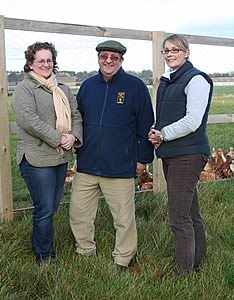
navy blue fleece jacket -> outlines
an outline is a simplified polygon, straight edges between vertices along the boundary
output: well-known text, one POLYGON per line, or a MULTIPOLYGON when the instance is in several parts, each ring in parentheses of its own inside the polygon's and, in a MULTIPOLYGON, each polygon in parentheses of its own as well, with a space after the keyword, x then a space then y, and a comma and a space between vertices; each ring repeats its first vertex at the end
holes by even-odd
POLYGON ((136 176, 136 166, 137 162, 146 163, 152 162, 154 156, 153 151, 153 147, 148 141, 148 132, 154 121, 154 116, 150 96, 146 85, 138 78, 127 73, 121 68, 109 81, 105 81, 100 72, 96 75, 83 82, 77 96, 78 107, 83 118, 83 126, 84 134, 83 146, 77 150, 78 172, 86 173, 96 175, 117 178, 129 178, 136 176))

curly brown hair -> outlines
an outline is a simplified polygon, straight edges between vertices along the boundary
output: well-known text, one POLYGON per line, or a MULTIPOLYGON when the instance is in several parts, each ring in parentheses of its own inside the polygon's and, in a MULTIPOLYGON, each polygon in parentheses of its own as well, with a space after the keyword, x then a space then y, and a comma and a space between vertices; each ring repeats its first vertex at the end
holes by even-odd
POLYGON ((25 56, 26 62, 24 66, 24 70, 26 73, 31 71, 30 67, 29 65, 33 63, 35 59, 35 56, 36 52, 43 49, 50 50, 52 54, 53 64, 53 73, 57 73, 56 72, 58 68, 56 59, 57 55, 57 52, 54 45, 52 43, 46 42, 35 42, 34 44, 30 45, 24 53, 25 53, 25 56))

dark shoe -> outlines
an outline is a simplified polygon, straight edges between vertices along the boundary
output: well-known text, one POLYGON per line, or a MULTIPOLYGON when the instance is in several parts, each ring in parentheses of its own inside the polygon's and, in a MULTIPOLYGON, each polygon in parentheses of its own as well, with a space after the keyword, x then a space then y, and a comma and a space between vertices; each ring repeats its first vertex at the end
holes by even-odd
POLYGON ((114 264, 113 268, 114 272, 118 273, 123 272, 132 272, 137 263, 137 255, 135 255, 130 261, 128 265, 129 266, 118 265, 120 264, 114 264))
POLYGON ((114 264, 113 267, 113 272, 115 273, 119 273, 128 272, 130 270, 128 266, 123 266, 118 264, 114 264))
POLYGON ((137 255, 134 255, 132 259, 130 261, 128 267, 135 267, 138 261, 138 259, 137 255))
POLYGON ((191 274, 192 272, 192 270, 184 270, 180 268, 179 268, 176 266, 174 266, 173 270, 176 276, 178 277, 191 274))
POLYGON ((76 249, 76 255, 80 256, 81 257, 93 257, 97 255, 96 250, 90 251, 92 252, 87 252, 81 253, 77 250, 79 249, 76 249))
POLYGON ((56 261, 56 257, 52 256, 46 256, 48 257, 44 257, 36 258, 36 264, 37 262, 38 266, 42 267, 43 266, 47 266, 51 265, 56 264, 57 260, 56 261))

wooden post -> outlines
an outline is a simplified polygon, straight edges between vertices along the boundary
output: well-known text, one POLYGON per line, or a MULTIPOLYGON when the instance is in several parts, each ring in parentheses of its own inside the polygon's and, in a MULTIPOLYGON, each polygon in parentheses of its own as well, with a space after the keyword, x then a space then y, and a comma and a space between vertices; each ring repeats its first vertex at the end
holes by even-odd
MULTIPOLYGON (((153 103, 154 109, 156 106, 156 93, 161 75, 164 73, 165 69, 165 63, 162 56, 161 52, 161 46, 163 41, 165 37, 165 33, 163 32, 152 32, 152 49, 153 55, 152 53, 153 63, 153 96, 152 94, 153 99, 153 103)), ((162 169, 162 163, 160 159, 155 158, 153 164, 153 188, 154 192, 161 192, 165 191, 166 187, 165 181, 162 169)))
POLYGON ((7 84, 6 64, 5 55, 5 48, 4 25, 4 17, 0 15, 0 221, 11 221, 13 218, 13 208, 12 185, 11 169, 10 150, 10 138, 9 134, 8 113, 8 107, 7 84))

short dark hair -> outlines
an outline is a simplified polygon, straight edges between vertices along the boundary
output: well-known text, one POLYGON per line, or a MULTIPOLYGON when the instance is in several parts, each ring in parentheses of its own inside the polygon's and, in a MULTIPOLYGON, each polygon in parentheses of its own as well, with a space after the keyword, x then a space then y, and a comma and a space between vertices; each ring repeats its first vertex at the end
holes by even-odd
POLYGON ((52 43, 46 42, 36 42, 33 44, 28 46, 24 53, 25 53, 25 56, 26 62, 24 66, 24 70, 26 73, 31 71, 29 64, 31 64, 33 63, 35 59, 35 55, 37 51, 44 50, 42 49, 50 50, 52 54, 53 64, 53 73, 57 73, 56 72, 58 68, 56 59, 57 55, 57 52, 54 45, 52 43))

